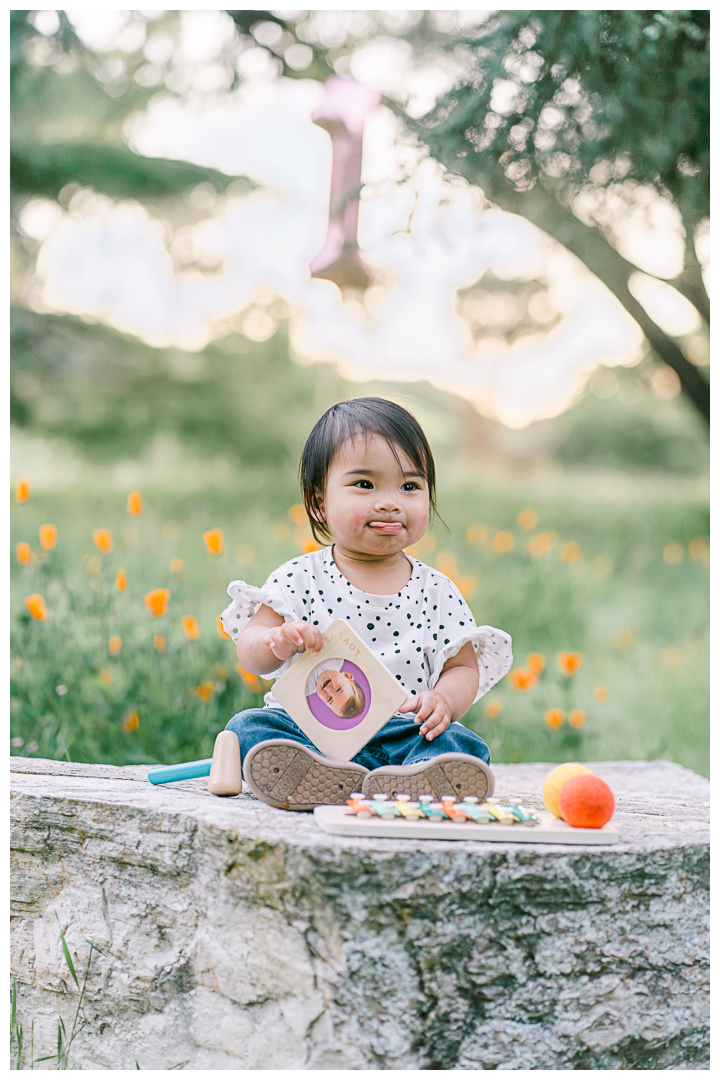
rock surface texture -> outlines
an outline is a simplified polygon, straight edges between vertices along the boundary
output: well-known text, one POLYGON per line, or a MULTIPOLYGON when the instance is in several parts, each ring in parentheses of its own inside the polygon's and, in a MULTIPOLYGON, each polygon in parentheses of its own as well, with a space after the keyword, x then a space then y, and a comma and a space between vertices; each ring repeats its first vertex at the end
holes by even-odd
MULTIPOLYGON (((620 844, 604 847, 348 838, 323 834, 310 815, 273 809, 246 793, 228 800, 210 796, 202 779, 155 788, 146 781, 147 768, 84 765, 12 758, 13 973, 26 1046, 33 1020, 35 1057, 54 1053, 59 1015, 69 1032, 79 997, 62 952, 62 930, 80 981, 92 946, 84 1008, 87 1025, 71 1047, 70 1069, 190 1069, 708 1069, 708 780, 671 762, 603 762, 589 765, 614 791, 620 844)), ((496 793, 539 807, 548 764, 495 765, 496 793)))

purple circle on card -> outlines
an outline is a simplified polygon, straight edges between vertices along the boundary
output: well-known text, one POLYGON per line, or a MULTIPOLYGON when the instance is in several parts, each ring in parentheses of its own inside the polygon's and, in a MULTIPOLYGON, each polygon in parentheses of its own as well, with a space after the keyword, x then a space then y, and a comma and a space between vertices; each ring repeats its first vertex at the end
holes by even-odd
POLYGON ((367 714, 371 704, 371 692, 369 683, 363 671, 356 665, 350 661, 344 659, 340 672, 349 672, 365 696, 365 705, 361 713, 352 717, 342 717, 333 712, 315 691, 307 696, 306 700, 311 713, 317 721, 325 727, 333 730, 340 731, 353 729, 363 721, 367 714))

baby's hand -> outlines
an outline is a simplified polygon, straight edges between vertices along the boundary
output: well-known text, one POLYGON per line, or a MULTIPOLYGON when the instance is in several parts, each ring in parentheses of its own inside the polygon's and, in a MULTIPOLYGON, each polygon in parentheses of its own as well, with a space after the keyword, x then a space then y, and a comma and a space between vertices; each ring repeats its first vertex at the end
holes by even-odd
POLYGON ((323 646, 322 635, 318 628, 310 625, 302 619, 285 623, 268 631, 263 638, 263 642, 273 653, 279 659, 284 661, 296 654, 308 650, 312 652, 319 652, 323 646))
POLYGON ((427 690, 403 704, 398 711, 402 712, 413 711, 417 713, 415 724, 422 724, 419 733, 430 741, 446 730, 452 720, 452 710, 450 704, 443 694, 435 690, 427 690))

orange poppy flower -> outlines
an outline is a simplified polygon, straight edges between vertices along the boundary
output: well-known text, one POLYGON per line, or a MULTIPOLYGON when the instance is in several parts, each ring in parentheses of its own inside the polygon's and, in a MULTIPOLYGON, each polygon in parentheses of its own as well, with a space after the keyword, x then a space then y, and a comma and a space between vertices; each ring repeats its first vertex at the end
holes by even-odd
POLYGON ((440 552, 437 558, 437 569, 452 580, 458 573, 458 569, 455 557, 446 552, 440 552))
POLYGON ((224 547, 223 531, 219 528, 217 528, 203 532, 203 537, 208 553, 213 556, 218 556, 223 553, 224 547))
POLYGON ((487 537, 487 528, 476 523, 469 525, 466 531, 466 537, 469 543, 474 545, 478 545, 484 542, 487 537))
POLYGON ((561 556, 566 563, 573 564, 582 558, 582 552, 580 547, 576 542, 572 541, 562 545, 561 550, 561 556))
POLYGON ((214 681, 208 681, 200 684, 195 688, 195 692, 199 698, 200 697, 203 702, 208 702, 211 698, 214 687, 214 681))
POLYGON ((111 552, 113 548, 113 544, 111 532, 107 529, 102 528, 93 531, 93 540, 97 548, 101 554, 107 554, 111 552))
POLYGON ((598 684, 594 690, 594 696, 596 701, 601 702, 605 701, 608 696, 608 690, 606 685, 602 684, 598 684))
POLYGON ((126 732, 131 732, 136 731, 139 727, 140 722, 138 713, 133 710, 126 717, 123 722, 123 727, 126 732))
POLYGON ((492 542, 492 546, 495 551, 499 553, 507 553, 514 549, 515 543, 515 537, 510 531, 502 530, 495 534, 492 542))
POLYGON ((185 615, 182 620, 182 626, 188 640, 196 640, 200 638, 201 632, 196 617, 193 615, 185 615))
POLYGON ((217 615, 216 618, 218 633, 219 637, 224 638, 230 638, 231 636, 226 632, 222 623, 221 615, 217 615))
POLYGON ((542 654, 533 651, 526 659, 526 664, 529 670, 539 677, 544 669, 545 664, 545 660, 542 654))
POLYGON ((455 578, 455 583, 462 595, 466 599, 470 599, 476 589, 477 581, 472 575, 462 575, 455 578))
POLYGON ((116 590, 121 592, 126 590, 127 586, 127 577, 125 569, 119 568, 116 575, 115 586, 116 590))
POLYGON ((112 676, 111 672, 104 668, 102 668, 99 673, 100 678, 106 686, 110 686, 112 682, 112 676))
POLYGON ((690 558, 701 563, 706 566, 709 566, 710 550, 708 544, 704 538, 699 537, 691 541, 688 546, 688 553, 690 558))
POLYGON ((159 617, 165 614, 171 594, 167 588, 160 588, 152 590, 145 595, 144 600, 145 604, 153 616, 159 617))
POLYGON ((582 663, 583 657, 581 652, 562 652, 557 656, 558 664, 562 672, 567 675, 571 675, 578 671, 582 663))
POLYGON ((524 508, 519 514, 517 518, 517 522, 520 527, 526 531, 530 531, 535 528, 539 521, 539 516, 532 508, 524 508))
POLYGON ((666 562, 671 565, 679 564, 683 560, 684 552, 684 545, 677 543, 668 543, 663 550, 663 557, 666 562))
POLYGON ((57 541, 57 527, 51 524, 46 524, 39 527, 39 538, 42 548, 47 551, 51 551, 55 548, 57 541))
POLYGON ((561 726, 565 718, 565 714, 563 710, 558 708, 551 708, 545 712, 544 718, 546 724, 549 729, 554 730, 561 726))
POLYGON ((571 726, 576 727, 582 727, 586 722, 586 713, 582 710, 576 709, 570 711, 568 715, 568 720, 571 726))
POLYGON ((308 554, 314 551, 320 550, 320 546, 315 540, 311 538, 307 538, 302 541, 302 550, 303 554, 308 554))
POLYGON ((293 523, 297 525, 304 525, 307 521, 307 515, 305 507, 303 504, 297 503, 291 506, 288 511, 288 515, 293 523))
POLYGON ((19 564, 23 566, 30 564, 32 561, 32 550, 30 546, 27 542, 22 541, 16 545, 16 557, 19 564))
POLYGON ((502 710, 502 704, 496 697, 487 702, 484 710, 486 714, 490 719, 494 719, 499 715, 502 710))
POLYGON ((163 652, 166 647, 166 639, 162 636, 158 635, 153 637, 153 642, 154 646, 158 652, 163 652))
POLYGON ((30 482, 28 478, 23 477, 18 480, 16 488, 16 501, 19 503, 23 503, 27 501, 30 493, 30 482))
POLYGON ((169 564, 169 569, 172 574, 178 575, 182 572, 184 565, 183 559, 178 558, 173 558, 169 564))
POLYGON ((141 516, 143 509, 141 493, 134 491, 129 493, 128 497, 127 508, 128 514, 131 516, 141 516))
POLYGON ((47 608, 43 597, 39 593, 34 593, 25 598, 25 604, 33 619, 37 621, 44 621, 47 617, 47 608))
POLYGON ((557 533, 550 531, 544 531, 537 535, 530 538, 527 547, 529 552, 533 558, 539 558, 543 556, 556 545, 558 538, 557 533))
POLYGON ((122 638, 118 635, 112 635, 109 639, 108 646, 108 650, 111 655, 118 655, 122 647, 122 638))
POLYGON ((512 687, 517 691, 523 692, 532 688, 537 683, 537 677, 531 670, 517 668, 510 671, 508 678, 512 687))

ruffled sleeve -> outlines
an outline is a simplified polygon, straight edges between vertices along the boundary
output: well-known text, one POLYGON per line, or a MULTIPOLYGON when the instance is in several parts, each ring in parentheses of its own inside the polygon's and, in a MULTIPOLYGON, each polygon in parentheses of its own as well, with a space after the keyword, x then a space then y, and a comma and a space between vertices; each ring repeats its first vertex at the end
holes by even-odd
MULTIPOLYGON (((271 575, 262 587, 253 586, 241 580, 232 581, 226 590, 233 602, 221 613, 221 621, 226 632, 236 643, 239 634, 262 605, 269 607, 286 621, 293 621, 302 617, 293 607, 284 594, 275 576, 271 575)), ((268 677, 277 680, 299 656, 295 655, 291 657, 268 677)), ((265 699, 267 704, 271 695, 267 694, 265 699)))
POLYGON ((452 639, 436 656, 432 674, 430 680, 430 689, 434 688, 440 678, 444 664, 458 653, 467 642, 472 642, 478 664, 479 676, 479 686, 473 703, 481 697, 509 671, 512 664, 511 637, 506 632, 487 625, 470 628, 452 639))
POLYGON ((269 607, 286 621, 292 621, 301 617, 287 600, 275 578, 271 575, 262 587, 257 587, 240 580, 232 581, 226 590, 232 601, 220 616, 225 632, 236 642, 239 634, 262 605, 269 607))
POLYGON ((444 664, 458 653, 467 642, 472 643, 478 665, 479 685, 473 703, 481 697, 509 671, 512 665, 512 644, 510 634, 489 625, 477 626, 471 610, 452 582, 436 572, 436 577, 444 578, 438 599, 438 626, 437 649, 432 658, 429 688, 433 690, 441 675, 444 664))

